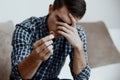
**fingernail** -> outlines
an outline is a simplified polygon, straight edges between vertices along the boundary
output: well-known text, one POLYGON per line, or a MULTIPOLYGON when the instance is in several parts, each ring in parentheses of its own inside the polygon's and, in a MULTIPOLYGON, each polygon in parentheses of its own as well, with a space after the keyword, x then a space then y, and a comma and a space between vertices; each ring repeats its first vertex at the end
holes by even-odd
POLYGON ((54 38, 54 35, 52 34, 50 34, 51 38, 54 38))

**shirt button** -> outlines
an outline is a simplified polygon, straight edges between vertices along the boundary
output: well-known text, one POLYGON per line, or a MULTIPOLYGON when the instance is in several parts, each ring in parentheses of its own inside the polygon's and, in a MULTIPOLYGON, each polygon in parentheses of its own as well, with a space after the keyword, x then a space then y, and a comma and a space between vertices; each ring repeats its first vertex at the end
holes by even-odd
POLYGON ((47 69, 47 68, 48 67, 44 68, 47 69))

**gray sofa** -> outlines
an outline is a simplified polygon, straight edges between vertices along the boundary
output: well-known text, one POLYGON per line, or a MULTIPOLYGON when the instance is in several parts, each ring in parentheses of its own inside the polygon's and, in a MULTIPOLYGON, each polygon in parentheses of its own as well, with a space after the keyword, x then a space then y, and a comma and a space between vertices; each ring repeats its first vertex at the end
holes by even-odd
MULTIPOLYGON (((113 43, 106 27, 104 23, 102 22, 98 22, 88 23, 82 22, 84 23, 78 23, 78 25, 80 25, 85 26, 82 28, 84 28, 87 35, 88 45, 88 51, 89 61, 92 68, 105 65, 109 64, 116 63, 120 62, 120 55, 113 43)), ((11 56, 10 58, 12 48, 11 45, 12 34, 14 30, 14 25, 12 21, 7 21, 9 22, 1 23, 0 24, 0 80, 8 80, 9 78, 10 73, 11 69, 11 56)))

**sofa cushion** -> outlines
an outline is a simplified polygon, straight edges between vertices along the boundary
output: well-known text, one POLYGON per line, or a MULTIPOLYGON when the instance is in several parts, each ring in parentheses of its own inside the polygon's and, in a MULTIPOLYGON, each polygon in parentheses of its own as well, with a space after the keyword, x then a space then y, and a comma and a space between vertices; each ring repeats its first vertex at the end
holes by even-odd
POLYGON ((9 78, 10 73, 11 69, 11 55, 10 57, 11 53, 11 47, 12 49, 11 45, 12 33, 14 29, 12 21, 6 21, 8 22, 0 23, 0 80, 8 80, 9 78))
POLYGON ((82 25, 85 30, 87 38, 88 44, 88 55, 90 64, 92 68, 101 66, 115 63, 119 63, 120 61, 120 55, 112 41, 112 40, 107 29, 105 24, 103 23, 105 22, 100 21, 98 22, 90 22, 86 23, 88 22, 79 23, 78 25, 82 25))

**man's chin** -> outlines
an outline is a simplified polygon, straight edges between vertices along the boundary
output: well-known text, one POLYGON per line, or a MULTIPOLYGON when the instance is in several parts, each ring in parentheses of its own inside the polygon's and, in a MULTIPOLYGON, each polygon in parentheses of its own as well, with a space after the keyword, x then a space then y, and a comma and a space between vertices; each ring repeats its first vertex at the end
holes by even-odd
POLYGON ((63 35, 56 33, 58 32, 51 31, 50 34, 53 34, 55 38, 59 38, 63 35))
POLYGON ((59 34, 58 34, 54 36, 56 37, 54 38, 59 38, 63 36, 59 34))

